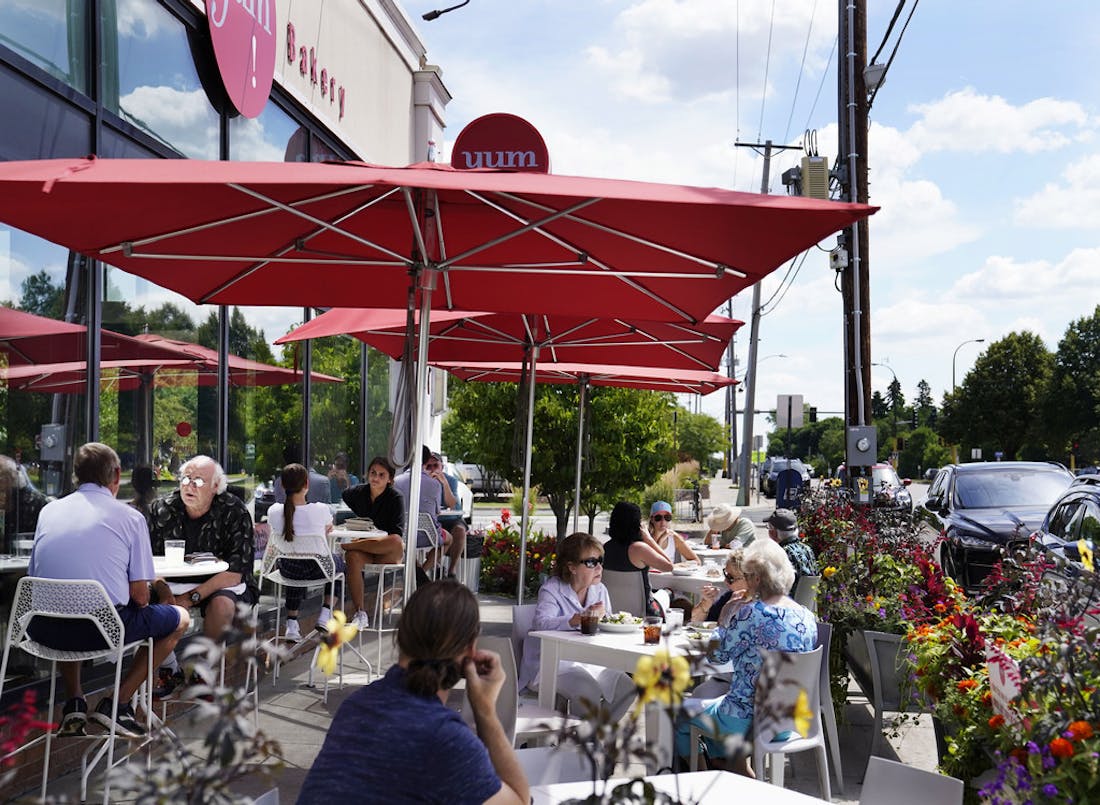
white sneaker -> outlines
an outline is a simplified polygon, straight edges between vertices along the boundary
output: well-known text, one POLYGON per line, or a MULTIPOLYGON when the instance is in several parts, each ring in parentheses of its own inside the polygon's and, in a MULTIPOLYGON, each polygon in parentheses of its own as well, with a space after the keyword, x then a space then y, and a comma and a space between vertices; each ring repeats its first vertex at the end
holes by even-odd
POLYGON ((360 632, 367 630, 369 627, 369 618, 366 612, 362 610, 356 612, 353 617, 352 622, 360 632))
POLYGON ((327 607, 322 607, 317 621, 315 627, 317 631, 324 633, 328 633, 328 624, 332 618, 332 611, 327 607))
POLYGON ((301 639, 301 635, 299 623, 297 619, 288 619, 286 623, 285 636, 288 639, 297 641, 301 639))

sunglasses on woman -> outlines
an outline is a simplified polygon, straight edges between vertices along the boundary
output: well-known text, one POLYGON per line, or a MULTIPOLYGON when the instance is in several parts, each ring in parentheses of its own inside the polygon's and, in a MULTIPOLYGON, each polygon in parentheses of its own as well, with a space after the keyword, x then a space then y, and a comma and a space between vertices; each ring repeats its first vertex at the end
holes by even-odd
POLYGON ((672 520, 672 515, 668 513, 658 514, 652 515, 652 521, 658 521, 663 520, 667 522, 672 520))
POLYGON ((590 557, 578 561, 578 564, 581 564, 588 568, 594 568, 603 565, 604 560, 602 556, 590 557))
POLYGON ((734 576, 724 571, 723 575, 727 584, 733 584, 737 582, 741 582, 745 581, 744 575, 734 576))

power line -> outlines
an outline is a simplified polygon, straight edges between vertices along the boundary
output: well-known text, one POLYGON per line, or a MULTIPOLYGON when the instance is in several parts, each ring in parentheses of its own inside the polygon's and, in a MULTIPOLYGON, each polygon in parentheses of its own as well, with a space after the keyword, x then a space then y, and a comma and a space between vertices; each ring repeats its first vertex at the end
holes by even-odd
POLYGON ((792 103, 783 140, 784 142, 788 141, 790 129, 797 101, 801 79, 805 69, 805 63, 812 32, 813 23, 816 9, 817 0, 815 0, 812 8, 798 76, 792 100, 792 103))
MULTIPOLYGON (((810 129, 813 115, 826 79, 829 73, 829 66, 823 72, 819 86, 815 95, 814 101, 807 118, 805 129, 810 129)), ((827 64, 831 67, 833 63, 833 57, 837 47, 839 35, 835 38, 827 60, 827 64)))
POLYGON ((770 67, 770 57, 772 46, 772 38, 774 23, 775 0, 772 0, 771 12, 771 16, 769 24, 769 30, 768 45, 766 55, 760 118, 757 137, 758 143, 762 138, 762 132, 765 108, 768 89, 768 79, 770 67))
POLYGON ((868 63, 871 64, 876 62, 884 47, 903 8, 906 0, 898 0, 898 2, 887 29, 877 50, 868 63))
POLYGON ((797 277, 811 250, 806 250, 800 255, 801 259, 796 267, 794 262, 798 261, 798 257, 793 258, 787 272, 776 291, 772 295, 761 307, 762 311, 761 316, 767 315, 777 309, 779 304, 785 296, 797 277), (775 306, 765 312, 764 309, 770 305, 775 299, 775 306))
POLYGON ((909 24, 917 7, 919 0, 914 0, 908 16, 899 34, 898 39, 885 66, 882 74, 877 85, 868 100, 867 106, 868 112, 871 107, 879 89, 883 84, 900 46, 902 40, 909 24))

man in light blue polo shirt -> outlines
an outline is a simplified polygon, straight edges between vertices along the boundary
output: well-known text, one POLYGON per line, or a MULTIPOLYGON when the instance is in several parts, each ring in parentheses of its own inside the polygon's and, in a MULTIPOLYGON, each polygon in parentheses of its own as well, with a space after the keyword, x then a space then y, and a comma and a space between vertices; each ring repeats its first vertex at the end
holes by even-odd
MULTIPOLYGON (((155 577, 149 534, 145 516, 116 497, 121 481, 121 462, 113 449, 102 443, 87 443, 79 448, 74 459, 74 478, 79 486, 72 493, 45 506, 40 513, 27 575, 45 578, 91 580, 100 582, 118 611, 124 630, 125 643, 153 637, 153 663, 157 666, 174 647, 191 622, 187 610, 168 604, 150 605, 150 583, 155 577)), ((27 630, 36 641, 61 650, 93 650, 104 645, 98 630, 89 622, 88 629, 75 628, 71 621, 45 619, 40 616, 33 619, 27 630)), ((130 701, 146 677, 147 661, 142 647, 120 683, 115 732, 126 737, 140 737, 145 732, 136 719, 130 701)), ((70 698, 64 706, 60 735, 83 735, 88 712, 81 685, 79 662, 61 663, 61 673, 70 698)), ((106 729, 111 726, 112 701, 109 696, 101 700, 91 718, 106 729)))

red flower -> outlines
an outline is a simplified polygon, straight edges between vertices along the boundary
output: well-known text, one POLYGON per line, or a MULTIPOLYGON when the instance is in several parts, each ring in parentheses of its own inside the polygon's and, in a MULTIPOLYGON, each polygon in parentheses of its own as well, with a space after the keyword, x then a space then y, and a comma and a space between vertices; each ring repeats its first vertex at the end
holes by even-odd
POLYGON ((947 609, 946 605, 941 602, 939 602, 934 605, 935 612, 943 614, 947 609))
POLYGON ((501 508, 501 519, 502 523, 506 524, 510 522, 511 516, 511 511, 507 508, 501 508))
POLYGON ((1000 714, 996 714, 987 720, 989 725, 992 729, 998 729, 1005 724, 1005 719, 1003 715, 1000 714))
POLYGON ((1021 765, 1026 765, 1028 760, 1028 754, 1027 750, 1021 747, 1013 748, 1008 755, 1021 765))
POLYGON ((963 679, 957 683, 958 690, 963 691, 974 689, 978 686, 978 682, 973 679, 963 679))
POLYGON ((1061 737, 1057 737, 1050 742, 1049 747, 1052 755, 1057 758, 1062 759, 1071 758, 1074 754, 1074 748, 1071 742, 1061 737))
POLYGON ((1066 730, 1072 734, 1072 740, 1084 740, 1093 737, 1094 732, 1090 724, 1085 721, 1076 721, 1069 724, 1066 730))

